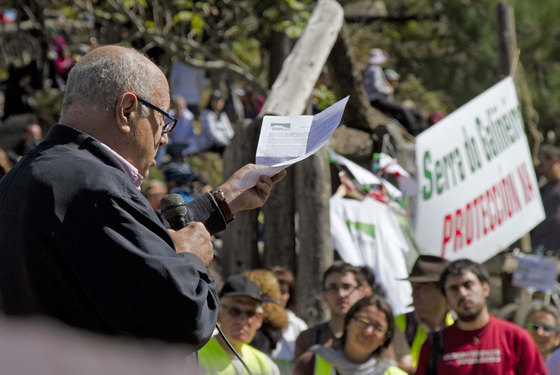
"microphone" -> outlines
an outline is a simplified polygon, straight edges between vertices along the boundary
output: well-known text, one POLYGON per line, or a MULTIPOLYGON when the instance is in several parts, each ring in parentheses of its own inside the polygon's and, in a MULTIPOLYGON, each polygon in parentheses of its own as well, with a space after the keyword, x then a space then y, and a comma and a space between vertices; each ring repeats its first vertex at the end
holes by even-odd
POLYGON ((184 201, 180 194, 168 194, 161 199, 160 205, 160 209, 163 217, 170 225, 173 230, 179 230, 187 225, 186 217, 187 213, 187 209, 184 201))

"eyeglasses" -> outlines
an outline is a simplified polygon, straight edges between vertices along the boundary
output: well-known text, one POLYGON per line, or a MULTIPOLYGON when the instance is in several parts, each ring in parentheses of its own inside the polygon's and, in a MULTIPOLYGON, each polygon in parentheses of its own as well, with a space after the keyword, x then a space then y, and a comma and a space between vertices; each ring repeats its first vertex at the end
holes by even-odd
POLYGON ((553 333, 558 333, 559 331, 557 328, 544 324, 532 321, 531 321, 527 323, 528 330, 529 329, 533 331, 538 331, 539 328, 542 328, 543 332, 547 335, 549 335, 553 333))
POLYGON ((359 327, 365 330, 371 326, 373 329, 374 333, 380 336, 385 334, 387 329, 387 328, 379 324, 373 323, 368 319, 364 317, 355 317, 357 316, 351 318, 356 322, 359 327))
POLYGON ((359 285, 355 285, 346 283, 344 283, 339 285, 335 284, 332 284, 325 288, 325 291, 333 294, 338 293, 339 290, 342 290, 344 295, 348 295, 355 291, 355 290, 359 288, 359 285))
POLYGON ((234 318, 242 317, 247 319, 251 319, 252 318, 256 315, 258 311, 256 309, 252 310, 244 310, 234 306, 230 306, 224 305, 223 304, 219 306, 222 307, 228 314, 229 315, 234 318))
POLYGON ((163 133, 167 133, 171 132, 177 123, 177 119, 153 104, 145 100, 138 97, 137 96, 138 101, 143 104, 155 110, 164 115, 164 124, 162 129, 163 133))

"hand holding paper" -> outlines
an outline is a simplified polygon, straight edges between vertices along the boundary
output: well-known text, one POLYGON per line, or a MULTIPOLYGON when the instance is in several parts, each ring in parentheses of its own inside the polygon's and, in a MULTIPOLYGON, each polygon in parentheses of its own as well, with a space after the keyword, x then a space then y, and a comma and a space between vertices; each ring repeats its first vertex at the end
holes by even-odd
POLYGON ((320 113, 313 116, 308 115, 298 116, 264 116, 256 154, 256 164, 268 166, 267 168, 252 170, 245 174, 237 184, 239 189, 248 189, 255 186, 261 175, 273 176, 291 165, 308 157, 319 150, 330 138, 340 122, 349 97, 347 96, 320 113))

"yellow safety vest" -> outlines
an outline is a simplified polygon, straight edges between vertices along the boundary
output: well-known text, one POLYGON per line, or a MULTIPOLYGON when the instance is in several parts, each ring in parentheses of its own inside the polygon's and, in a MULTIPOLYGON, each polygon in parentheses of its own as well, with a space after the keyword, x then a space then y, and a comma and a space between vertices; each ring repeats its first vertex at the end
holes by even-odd
MULTIPOLYGON (((331 363, 330 363, 325 359, 321 356, 315 353, 315 364, 314 375, 327 375, 336 374, 331 363)), ((407 373, 396 366, 390 366, 384 371, 384 375, 407 375, 407 373)))
MULTIPOLYGON (((412 365, 416 367, 418 365, 418 361, 422 345, 427 338, 427 334, 422 324, 417 324, 416 331, 412 344, 410 345, 410 349, 412 357, 412 365)), ((402 314, 395 317, 395 322, 398 328, 406 335, 407 329, 406 314, 402 314)), ((455 324, 452 315, 448 312, 445 317, 445 326, 449 326, 455 324)))
MULTIPOLYGON (((204 369, 206 374, 237 375, 236 369, 230 357, 222 347, 218 341, 213 337, 209 342, 198 351, 199 360, 201 365, 204 369)), ((250 370, 254 374, 260 374, 267 375, 271 374, 269 358, 262 352, 254 348, 247 344, 243 344, 239 353, 250 370)), ((243 375, 248 373, 243 368, 243 375)))

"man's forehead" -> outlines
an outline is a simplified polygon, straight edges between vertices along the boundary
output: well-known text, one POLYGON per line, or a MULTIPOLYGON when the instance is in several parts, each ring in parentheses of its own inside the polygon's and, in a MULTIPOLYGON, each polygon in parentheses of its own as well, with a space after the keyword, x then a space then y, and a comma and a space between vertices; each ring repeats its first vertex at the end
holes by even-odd
POLYGON ((446 288, 448 286, 460 284, 469 281, 473 281, 480 282, 476 274, 475 274, 471 271, 464 271, 459 275, 449 275, 446 280, 445 283, 446 288))
POLYGON ((327 276, 325 280, 325 284, 329 285, 327 284, 335 283, 340 280, 343 279, 354 281, 356 281, 356 278, 354 273, 349 271, 345 273, 339 272, 332 273, 327 276))

